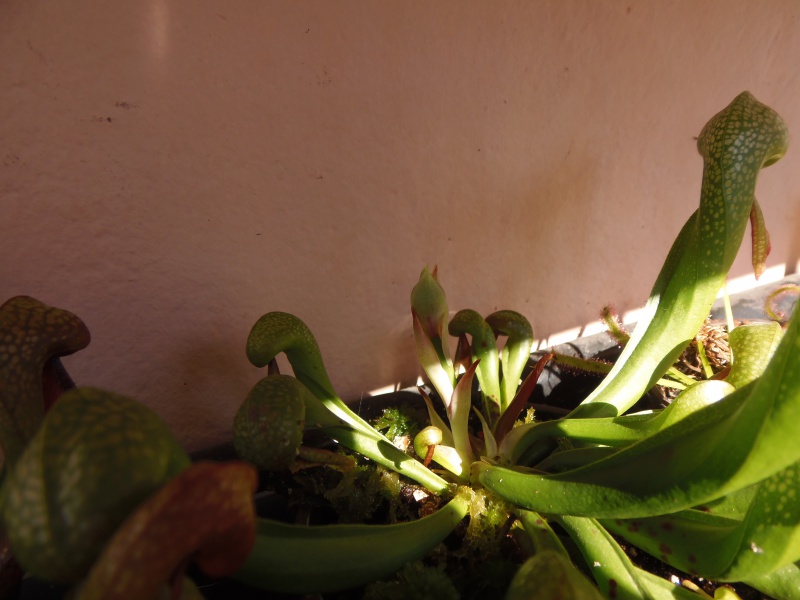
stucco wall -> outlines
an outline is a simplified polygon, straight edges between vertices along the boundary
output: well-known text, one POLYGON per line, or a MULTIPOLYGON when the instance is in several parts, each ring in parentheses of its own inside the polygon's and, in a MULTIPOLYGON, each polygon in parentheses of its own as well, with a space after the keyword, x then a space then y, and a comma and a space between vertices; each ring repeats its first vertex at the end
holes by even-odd
MULTIPOLYGON (((250 326, 266 310, 287 310, 301 316, 316 333, 336 388, 347 400, 392 382, 413 383, 417 375, 408 310, 408 294, 424 265, 437 263, 452 308, 516 308, 530 318, 539 337, 591 321, 607 301, 624 310, 643 304, 672 239, 698 202, 702 165, 693 140, 707 119, 745 88, 779 111, 794 132, 800 131, 800 6, 795 2, 673 1, 295 2, 3 0, 0 5, 0 298, 25 293, 77 312, 94 333, 90 348, 64 361, 77 382, 102 386, 139 398, 163 414, 191 449, 225 440, 237 405, 261 374, 247 363, 243 349, 250 326)), ((763 175, 758 191, 775 247, 769 265, 795 265, 800 254, 800 160, 796 148, 763 175)), ((749 260, 744 252, 733 275, 746 274, 749 260)))

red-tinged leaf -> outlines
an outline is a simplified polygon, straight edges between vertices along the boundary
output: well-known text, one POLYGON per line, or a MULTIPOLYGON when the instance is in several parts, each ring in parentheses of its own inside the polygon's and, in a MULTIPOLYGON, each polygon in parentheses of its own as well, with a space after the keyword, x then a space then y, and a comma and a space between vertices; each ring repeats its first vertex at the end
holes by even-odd
POLYGON ((548 353, 539 359, 531 372, 523 382, 514 398, 504 413, 502 414, 495 427, 495 438, 498 444, 502 442, 503 439, 512 428, 514 423, 527 403, 545 366, 554 358, 554 354, 548 353))
POLYGON ((466 371, 455 387, 448 409, 448 415, 452 431, 455 449, 461 457, 464 468, 468 469, 472 461, 472 453, 471 444, 469 439, 468 420, 471 407, 472 381, 480 360, 476 360, 466 371))
POLYGON ((106 546, 77 592, 74 600, 151 600, 167 582, 182 580, 176 574, 189 558, 211 577, 223 577, 236 571, 245 561, 255 542, 256 527, 252 496, 257 484, 257 473, 253 466, 244 462, 233 461, 224 463, 200 462, 186 469, 139 506, 117 531, 106 546))
POLYGON ((439 353, 434 345, 424 332, 421 321, 417 315, 412 312, 413 325, 417 354, 420 364, 444 403, 448 404, 453 391, 453 375, 452 370, 444 368, 443 359, 446 363, 445 357, 439 353))
POLYGON ((7 300, 0 308, 0 439, 8 466, 13 465, 40 425, 45 411, 45 395, 50 403, 59 395, 59 385, 50 376, 55 376, 56 364, 48 362, 54 357, 71 354, 87 346, 90 340, 90 334, 84 323, 76 316, 68 311, 48 306, 30 297, 18 296, 7 300), (44 372, 46 384, 42 384, 44 372))
POLYGON ((448 310, 445 293, 438 279, 438 268, 434 267, 433 274, 425 267, 422 272, 418 282, 412 289, 410 300, 412 311, 419 319, 427 336, 432 339, 442 337, 444 330, 444 324, 448 315, 448 310))
POLYGON ((789 283, 780 286, 770 293, 765 302, 764 309, 769 318, 780 323, 783 328, 788 322, 792 310, 782 310, 780 305, 787 296, 794 296, 795 302, 800 294, 800 285, 789 283))
POLYGON ((601 312, 601 320, 606 327, 608 333, 615 341, 620 346, 625 346, 630 339, 630 334, 624 328, 621 318, 612 305, 606 305, 601 312))
POLYGON ((50 409, 61 396, 65 392, 75 387, 74 383, 61 362, 58 356, 53 356, 46 361, 42 373, 42 381, 43 403, 45 413, 50 409))
POLYGON ((453 361, 455 369, 462 368, 466 370, 471 363, 472 351, 471 345, 465 333, 458 336, 458 340, 453 361))
POLYGON ((756 280, 762 275, 766 267, 766 260, 771 250, 771 243, 769 234, 766 228, 762 211, 755 197, 751 206, 750 217, 752 244, 752 263, 756 280))

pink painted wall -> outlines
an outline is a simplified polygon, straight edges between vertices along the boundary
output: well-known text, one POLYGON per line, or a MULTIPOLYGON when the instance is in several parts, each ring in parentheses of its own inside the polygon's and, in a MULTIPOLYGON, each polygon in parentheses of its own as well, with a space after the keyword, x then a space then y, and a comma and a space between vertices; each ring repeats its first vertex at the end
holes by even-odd
MULTIPOLYGON (((191 449, 227 440, 233 413, 260 372, 248 365, 242 349, 251 324, 266 310, 288 310, 302 317, 317 335, 334 384, 347 400, 392 383, 412 384, 417 375, 408 310, 408 295, 423 265, 437 263, 453 309, 517 308, 531 319, 539 338, 592 320, 607 301, 624 310, 642 305, 674 235, 698 203, 702 165, 693 140, 709 117, 745 88, 783 114, 793 132, 800 132, 800 6, 794 0, 734 3, 726 0, 506 2, 226 2, 210 0, 74 1, 6 0, 0 4, 0 298, 25 293, 79 313, 94 333, 92 345, 65 362, 78 383, 103 386, 138 398, 160 411, 191 449)), ((770 265, 795 264, 800 256, 800 160, 796 149, 764 174, 758 192, 774 240, 770 265)), ((733 274, 746 274, 748 257, 742 256, 733 274)))

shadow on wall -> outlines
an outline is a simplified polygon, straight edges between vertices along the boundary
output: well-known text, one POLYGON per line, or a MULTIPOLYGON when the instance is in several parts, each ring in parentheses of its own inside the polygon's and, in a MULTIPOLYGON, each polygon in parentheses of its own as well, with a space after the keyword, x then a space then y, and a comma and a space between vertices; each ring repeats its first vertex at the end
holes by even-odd
POLYGON ((267 375, 265 368, 262 374, 249 363, 244 352, 244 345, 236 335, 234 345, 229 338, 213 339, 198 333, 191 343, 184 342, 180 348, 176 348, 177 354, 170 362, 176 366, 171 377, 161 379, 165 385, 158 409, 170 423, 183 443, 190 442, 189 451, 204 448, 230 438, 234 414, 256 380, 267 375))
MULTIPOLYGON (((786 275, 796 274, 800 269, 800 231, 797 231, 790 239, 788 252, 786 258, 786 275)), ((800 202, 796 202, 792 221, 798 227, 800 227, 800 202)))
POLYGON ((546 337, 553 333, 593 319, 602 307, 591 305, 587 299, 597 299, 599 289, 613 290, 620 285, 612 280, 620 271, 609 272, 587 257, 595 256, 600 249, 609 243, 608 233, 604 228, 614 207, 605 206, 600 191, 604 185, 598 176, 595 158, 586 152, 575 150, 573 145, 560 162, 531 184, 526 198, 520 200, 528 204, 508 247, 514 251, 530 254, 525 273, 510 272, 500 269, 491 275, 498 279, 500 299, 514 298, 522 301, 519 306, 497 307, 518 310, 531 320, 537 338, 546 337), (546 321, 540 319, 541 314, 556 316, 546 321))
POLYGON ((423 371, 418 362, 415 341, 413 335, 413 325, 409 300, 408 316, 402 319, 400 323, 389 332, 388 341, 392 363, 389 367, 389 373, 382 380, 396 382, 395 389, 402 389, 416 385, 419 377, 423 375, 423 371), (414 370, 410 371, 407 367, 408 363, 414 365, 414 370))

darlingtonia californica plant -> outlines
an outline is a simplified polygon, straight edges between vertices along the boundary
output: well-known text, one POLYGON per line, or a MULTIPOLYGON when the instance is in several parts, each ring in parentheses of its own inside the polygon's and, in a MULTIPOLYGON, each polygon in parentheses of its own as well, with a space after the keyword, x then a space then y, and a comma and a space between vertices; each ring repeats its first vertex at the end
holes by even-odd
MULTIPOLYGON (((415 456, 404 453, 352 411, 335 395, 314 337, 301 320, 287 313, 268 313, 255 324, 248 341, 248 357, 257 367, 271 364, 284 351, 303 390, 296 394, 295 428, 324 432, 338 443, 450 500, 440 511, 424 519, 395 525, 302 527, 262 521, 253 553, 237 576, 264 589, 297 592, 324 592, 362 585, 433 549, 470 510, 472 495, 488 492, 508 507, 509 518, 529 537, 532 551, 509 588, 507 598, 523 598, 533 590, 553 589, 560 597, 697 598, 695 591, 635 568, 616 541, 618 536, 685 572, 720 581, 744 582, 776 598, 800 598, 800 503, 796 491, 800 447, 796 443, 800 418, 800 325, 796 318, 784 333, 777 323, 744 325, 729 332, 734 359, 730 371, 707 380, 671 384, 685 389, 667 409, 629 414, 639 397, 663 378, 704 323, 751 223, 754 271, 761 273, 770 244, 754 191, 758 172, 783 156, 789 139, 781 116, 745 91, 709 121, 697 139, 704 166, 700 205, 680 231, 655 282, 645 312, 620 357, 598 388, 566 417, 551 421, 518 419, 544 362, 535 365, 526 381, 519 381, 534 339, 529 323, 514 311, 500 311, 484 317, 470 309, 451 317, 437 271, 424 270, 410 298, 418 357, 438 398, 425 397, 430 421, 414 442, 415 456), (594 581, 591 585, 565 548, 566 542, 580 554, 594 581), (459 340, 454 357, 449 354, 448 333, 459 340), (471 413, 480 421, 479 432, 470 428, 471 413), (444 416, 434 409, 434 401, 443 402, 444 416), (504 335, 508 341, 499 349, 496 340, 504 335), (419 523, 438 518, 423 530, 419 523)), ((269 429, 270 419, 262 419, 252 400, 266 384, 261 381, 236 419, 250 422, 250 429, 238 425, 237 447, 255 447, 260 429, 269 429)), ((272 450, 284 456, 302 454, 304 448, 297 436, 284 436, 287 445, 272 450)), ((264 414, 277 414, 267 399, 263 401, 264 414)))
POLYGON ((11 549, 3 555, 20 563, 21 569, 5 568, 1 588, 10 593, 24 571, 44 580, 74 588, 75 599, 152 599, 162 590, 173 589, 172 597, 192 598, 196 591, 191 582, 184 582, 183 571, 192 560, 212 576, 228 575, 238 568, 251 550, 256 532, 252 498, 257 482, 255 468, 244 462, 193 465, 161 417, 137 401, 101 389, 74 386, 57 358, 81 349, 89 343, 89 331, 77 316, 27 297, 15 297, 0 306, 0 436, 5 458, 0 504, 4 537, 11 549))

